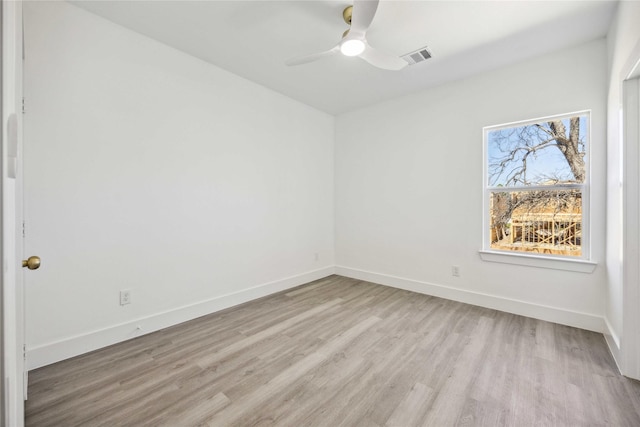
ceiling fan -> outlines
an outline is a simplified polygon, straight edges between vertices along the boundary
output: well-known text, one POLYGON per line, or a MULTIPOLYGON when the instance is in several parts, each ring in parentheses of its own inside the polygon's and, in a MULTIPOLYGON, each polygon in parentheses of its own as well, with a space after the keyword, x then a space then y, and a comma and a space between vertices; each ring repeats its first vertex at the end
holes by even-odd
POLYGON ((345 31, 340 42, 332 48, 326 51, 292 59, 286 61, 285 64, 289 66, 299 65, 312 62, 327 57, 341 53, 346 56, 357 56, 374 66, 382 69, 391 70, 399 70, 409 65, 406 61, 400 58, 380 51, 375 49, 369 45, 366 39, 366 33, 373 20, 377 10, 379 0, 354 0, 353 6, 349 6, 343 10, 343 18, 350 28, 345 31))

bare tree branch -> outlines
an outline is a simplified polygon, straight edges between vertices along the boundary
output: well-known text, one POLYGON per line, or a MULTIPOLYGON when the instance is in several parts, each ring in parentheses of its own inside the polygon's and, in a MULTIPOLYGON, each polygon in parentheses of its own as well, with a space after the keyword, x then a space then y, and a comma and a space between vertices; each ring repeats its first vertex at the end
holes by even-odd
POLYGON ((540 183, 535 181, 536 177, 532 177, 533 181, 527 175, 528 160, 530 156, 535 155, 541 150, 550 147, 556 147, 562 154, 566 160, 572 175, 568 180, 574 182, 584 182, 585 175, 584 144, 580 134, 580 117, 571 117, 569 121, 569 135, 563 120, 558 120, 496 131, 492 133, 492 143, 502 155, 491 159, 489 165, 490 181, 493 186, 502 181, 506 186, 517 185, 528 185, 540 183), (505 174, 507 170, 511 172, 505 174))

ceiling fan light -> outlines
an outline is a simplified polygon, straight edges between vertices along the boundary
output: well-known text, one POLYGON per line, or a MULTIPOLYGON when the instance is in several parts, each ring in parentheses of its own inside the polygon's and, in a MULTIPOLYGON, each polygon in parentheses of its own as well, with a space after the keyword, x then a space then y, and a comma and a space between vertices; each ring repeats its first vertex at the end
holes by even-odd
POLYGON ((365 49, 365 45, 363 41, 358 39, 350 39, 344 41, 340 46, 340 50, 343 55, 348 56, 356 56, 362 53, 365 49))

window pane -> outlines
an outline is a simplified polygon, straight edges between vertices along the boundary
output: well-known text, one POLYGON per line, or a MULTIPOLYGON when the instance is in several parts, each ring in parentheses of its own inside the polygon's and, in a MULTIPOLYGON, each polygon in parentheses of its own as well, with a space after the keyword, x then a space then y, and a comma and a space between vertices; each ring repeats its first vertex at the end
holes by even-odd
POLYGON ((578 189, 571 190, 491 192, 490 197, 490 245, 491 249, 558 255, 581 256, 582 224, 582 192, 578 189))
POLYGON ((538 123, 488 131, 487 138, 488 162, 488 185, 509 187, 537 185, 556 185, 566 183, 584 183, 586 171, 585 162, 585 145, 588 126, 587 115, 560 119, 552 119, 538 123))

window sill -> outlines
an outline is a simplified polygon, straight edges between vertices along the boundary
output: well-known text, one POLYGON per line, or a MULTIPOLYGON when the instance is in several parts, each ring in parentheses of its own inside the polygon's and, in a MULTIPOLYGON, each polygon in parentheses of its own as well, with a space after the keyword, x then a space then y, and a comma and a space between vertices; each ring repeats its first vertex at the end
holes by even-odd
POLYGON ((503 263, 542 268, 561 270, 585 273, 593 273, 598 263, 581 259, 574 259, 527 255, 485 250, 479 250, 480 258, 485 261, 503 263))

